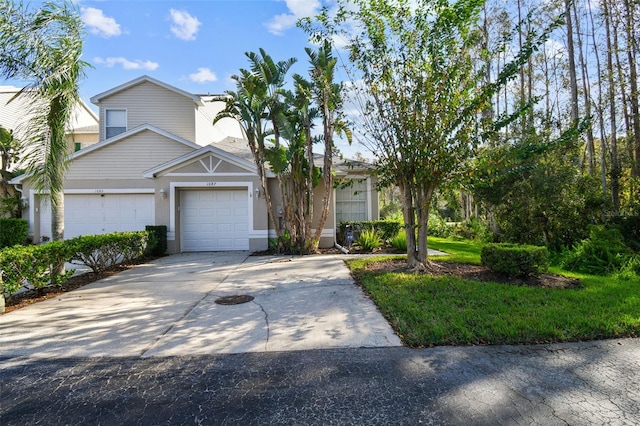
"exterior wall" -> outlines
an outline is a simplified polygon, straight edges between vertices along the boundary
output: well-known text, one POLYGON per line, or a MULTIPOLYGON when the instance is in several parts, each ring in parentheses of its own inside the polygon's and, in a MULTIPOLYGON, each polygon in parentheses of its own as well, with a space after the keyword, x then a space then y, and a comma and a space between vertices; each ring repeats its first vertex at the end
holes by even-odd
POLYGON ((80 143, 82 149, 91 146, 99 141, 99 133, 82 133, 80 134, 71 134, 67 135, 68 152, 71 153, 75 152, 75 144, 80 143))
POLYGON ((127 131, 145 124, 150 124, 190 141, 195 141, 195 120, 196 106, 193 100, 177 93, 149 82, 142 83, 103 99, 100 103, 100 140, 105 140, 105 109, 125 109, 127 113, 127 131))
POLYGON ((97 152, 93 152, 75 159, 67 175, 67 180, 84 179, 105 179, 109 180, 128 179, 140 179, 145 171, 158 165, 193 151, 193 148, 174 141, 149 130, 145 130, 128 138, 106 146, 97 152))
POLYGON ((212 101, 213 96, 202 96, 204 106, 199 106, 196 115, 196 143, 202 146, 208 145, 212 143, 220 141, 228 137, 243 139, 244 137, 240 125, 236 120, 229 118, 222 119, 213 126, 212 123, 216 116, 225 106, 224 102, 218 101, 212 101))
POLYGON ((162 176, 155 179, 156 207, 156 225, 166 225, 168 230, 168 253, 176 253, 181 251, 180 242, 181 238, 180 227, 180 192, 194 189, 218 189, 231 188, 238 189, 247 188, 249 197, 253 200, 252 221, 249 232, 249 243, 250 251, 257 251, 266 250, 268 245, 267 214, 266 204, 263 197, 256 198, 255 188, 259 188, 259 181, 257 176, 250 177, 224 176, 210 176, 203 175, 182 177, 162 176), (166 198, 161 198, 161 189, 166 194, 166 198))

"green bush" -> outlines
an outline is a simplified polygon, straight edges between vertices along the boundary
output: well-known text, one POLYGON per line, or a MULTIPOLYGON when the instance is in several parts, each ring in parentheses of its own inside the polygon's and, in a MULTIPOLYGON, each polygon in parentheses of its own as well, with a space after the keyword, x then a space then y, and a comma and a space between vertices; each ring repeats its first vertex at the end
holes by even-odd
POLYGON ((15 245, 21 245, 26 243, 28 234, 28 224, 25 219, 7 218, 0 218, 0 248, 11 247, 15 245))
POLYGON ((549 255, 548 250, 544 247, 526 245, 504 244, 486 244, 481 251, 481 263, 493 271, 506 274, 510 276, 527 276, 538 275, 547 271, 549 264, 549 255))
POLYGON ((107 234, 82 236, 71 239, 66 242, 72 246, 73 254, 71 260, 73 262, 78 262, 87 266, 95 273, 101 273, 110 266, 121 263, 130 263, 134 260, 144 255, 149 237, 149 233, 145 231, 138 232, 119 232, 107 234))
POLYGON ((589 227, 589 238, 586 239, 575 245, 573 249, 564 255, 561 264, 563 268, 570 271, 579 272, 595 275, 605 275, 619 270, 631 255, 631 251, 625 244, 623 236, 617 228, 608 228, 602 225, 594 225, 589 227))
POLYGON ((149 235, 149 241, 147 250, 150 255, 157 256, 162 256, 166 253, 167 249, 167 227, 164 225, 147 225, 145 228, 149 235))
POLYGON ((372 251, 377 248, 382 244, 379 232, 373 229, 366 229, 361 231, 356 243, 358 245, 365 251, 372 251))
POLYGON ((396 249, 405 252, 407 251, 407 242, 406 231, 401 231, 403 232, 399 232, 396 236, 391 239, 391 245, 396 249))
POLYGON ((448 225, 442 217, 435 213, 430 213, 429 216, 428 231, 428 235, 436 237, 446 238, 452 235, 453 231, 452 227, 448 225))
POLYGON ((470 218, 460 223, 456 224, 454 231, 455 235, 463 239, 479 241, 491 241, 492 237, 492 233, 488 226, 476 218, 470 218))
POLYGON ((2 293, 6 296, 13 294, 26 285, 36 289, 41 289, 53 285, 59 285, 75 272, 71 270, 62 275, 55 274, 56 266, 67 261, 72 256, 72 248, 64 242, 51 242, 37 246, 16 246, 0 250, 0 268, 2 287, 2 293))
POLYGON ((357 240, 359 234, 365 230, 372 230, 377 232, 380 239, 384 241, 389 240, 396 236, 400 231, 402 227, 402 223, 397 221, 383 220, 378 220, 374 221, 344 221, 340 223, 338 235, 340 241, 344 242, 346 234, 346 226, 351 225, 354 236, 357 240))
POLYGON ((7 297, 13 294, 26 285, 36 289, 62 284, 75 271, 71 270, 62 275, 55 274, 57 265, 67 262, 78 261, 91 268, 94 273, 101 272, 109 266, 120 263, 129 263, 145 253, 148 237, 148 232, 121 232, 102 235, 83 236, 65 241, 57 241, 35 246, 15 246, 0 250, 0 291, 7 297))

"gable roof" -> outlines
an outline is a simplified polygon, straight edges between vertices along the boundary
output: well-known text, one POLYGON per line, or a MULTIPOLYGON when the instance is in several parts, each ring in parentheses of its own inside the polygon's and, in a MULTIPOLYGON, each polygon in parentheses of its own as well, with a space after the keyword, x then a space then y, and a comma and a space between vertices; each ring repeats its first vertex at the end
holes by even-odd
MULTIPOLYGON (((23 89, 18 87, 10 86, 0 86, 0 126, 16 131, 19 127, 27 125, 26 117, 30 112, 30 103, 34 102, 32 98, 18 95, 23 89)), ((98 133, 98 127, 99 119, 93 110, 81 99, 75 107, 68 126, 68 133, 84 133, 98 133)))
MULTIPOLYGON (((145 124, 111 138, 89 146, 72 154, 71 160, 81 157, 103 148, 117 143, 122 140, 142 132, 145 131, 150 131, 167 138, 182 144, 195 150, 201 148, 200 146, 183 138, 172 134, 149 124, 145 124)), ((23 180, 31 176, 31 173, 26 173, 12 179, 9 183, 12 184, 21 184, 23 180)))
POLYGON ((215 146, 211 145, 207 145, 187 154, 148 170, 142 175, 146 178, 154 178, 163 172, 166 172, 178 168, 192 160, 200 156, 208 153, 220 158, 230 163, 246 170, 252 173, 257 173, 257 168, 255 164, 215 146))
POLYGON ((111 89, 94 96, 90 100, 93 104, 98 104, 105 98, 126 90, 137 85, 147 82, 161 87, 193 100, 197 104, 201 106, 204 104, 200 96, 192 94, 146 75, 142 76, 111 89))
POLYGON ((192 142, 168 132, 152 125, 148 124, 144 124, 113 137, 92 145, 74 153, 70 159, 74 159, 85 155, 97 150, 118 142, 143 131, 150 131, 183 144, 189 147, 196 149, 200 148, 200 146, 192 142))

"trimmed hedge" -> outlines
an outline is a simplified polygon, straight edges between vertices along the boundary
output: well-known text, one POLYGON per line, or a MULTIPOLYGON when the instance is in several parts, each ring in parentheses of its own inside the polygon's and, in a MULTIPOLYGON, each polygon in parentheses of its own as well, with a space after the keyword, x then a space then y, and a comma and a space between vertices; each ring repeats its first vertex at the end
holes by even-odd
POLYGON ((130 263, 137 258, 142 257, 145 253, 149 236, 148 232, 120 232, 98 235, 82 236, 71 239, 66 242, 73 247, 73 254, 70 260, 73 263, 78 262, 87 266, 95 273, 100 273, 110 266, 122 263, 130 263))
POLYGON ((26 219, 6 218, 0 218, 0 248, 10 247, 23 244, 27 241, 28 233, 28 223, 26 219))
POLYGON ((145 230, 141 232, 124 232, 101 235, 82 236, 70 240, 51 242, 35 246, 16 246, 0 250, 0 292, 7 297, 15 293, 26 285, 36 289, 63 284, 62 283, 75 272, 72 270, 63 275, 54 274, 55 266, 67 262, 77 262, 91 268, 94 273, 100 272, 112 265, 122 263, 128 263, 144 255, 149 236, 145 230))
POLYGON ((547 248, 543 247, 527 245, 505 244, 488 244, 482 247, 481 256, 481 263, 493 271, 506 274, 510 276, 529 276, 538 275, 547 271, 549 266, 549 254, 547 248))
POLYGON ((344 221, 339 224, 339 232, 338 236, 340 241, 344 243, 346 234, 346 226, 350 225, 354 234, 354 240, 357 240, 362 230, 372 230, 378 233, 378 234, 383 241, 389 240, 395 237, 399 233, 403 226, 400 222, 385 220, 376 220, 374 221, 344 221))
POLYGON ((166 252, 168 247, 167 244, 167 225, 147 225, 145 229, 149 234, 148 253, 154 256, 163 256, 166 252))

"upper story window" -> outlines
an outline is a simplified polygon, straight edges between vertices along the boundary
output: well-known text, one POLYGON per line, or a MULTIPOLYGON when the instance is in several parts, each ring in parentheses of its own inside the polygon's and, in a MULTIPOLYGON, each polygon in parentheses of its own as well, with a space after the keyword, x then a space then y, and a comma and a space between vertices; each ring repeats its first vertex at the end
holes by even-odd
POLYGON ((127 128, 127 121, 126 110, 122 109, 110 109, 105 111, 105 138, 108 139, 122 133, 126 132, 127 128))

